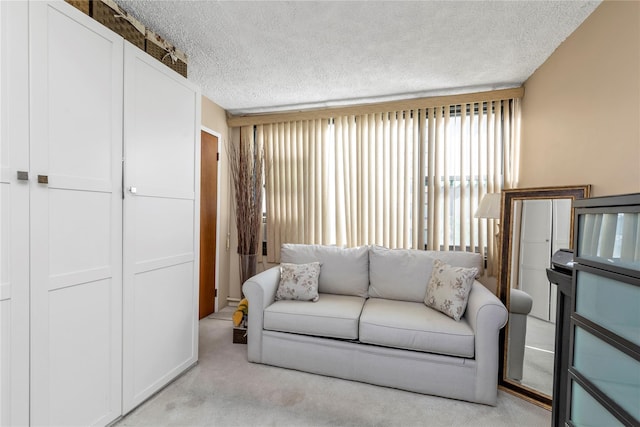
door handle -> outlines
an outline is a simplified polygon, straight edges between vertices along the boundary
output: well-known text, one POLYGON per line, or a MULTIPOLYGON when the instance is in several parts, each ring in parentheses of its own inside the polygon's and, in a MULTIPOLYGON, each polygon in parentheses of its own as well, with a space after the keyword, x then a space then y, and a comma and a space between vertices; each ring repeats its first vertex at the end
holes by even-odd
POLYGON ((137 192, 137 188, 133 186, 130 186, 129 189, 128 189, 131 194, 136 194, 137 192))
POLYGON ((46 175, 38 175, 37 180, 38 183, 43 184, 48 184, 48 176, 46 175))

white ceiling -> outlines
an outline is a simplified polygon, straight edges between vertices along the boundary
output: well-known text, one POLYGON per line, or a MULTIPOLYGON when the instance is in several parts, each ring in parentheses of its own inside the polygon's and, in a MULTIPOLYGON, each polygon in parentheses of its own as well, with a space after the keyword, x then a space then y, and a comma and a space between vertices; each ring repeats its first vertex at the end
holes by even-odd
POLYGON ((118 4, 143 23, 187 54, 189 79, 200 85, 204 95, 234 114, 309 108, 516 87, 522 84, 585 19, 601 1, 336 1, 276 1, 179 1, 115 0, 118 4))

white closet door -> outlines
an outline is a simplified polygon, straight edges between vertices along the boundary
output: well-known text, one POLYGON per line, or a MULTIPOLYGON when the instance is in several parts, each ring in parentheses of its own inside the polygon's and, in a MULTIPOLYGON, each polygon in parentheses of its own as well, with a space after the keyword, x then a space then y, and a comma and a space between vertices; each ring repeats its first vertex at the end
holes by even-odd
POLYGON ((18 178, 17 171, 29 173, 28 48, 28 7, 26 2, 0 2, 0 300, 0 426, 28 425, 29 419, 29 207, 29 182, 18 178))
POLYGON ((31 138, 31 309, 31 423, 35 425, 106 425, 121 415, 122 271, 122 92, 123 42, 121 38, 64 2, 30 2, 31 138))
MULTIPOLYGON (((571 247, 571 232, 572 214, 571 209, 572 203, 572 199, 553 199, 552 230, 553 239, 552 240, 551 252, 553 254, 560 249, 564 248, 566 249, 571 247)), ((557 284, 551 284, 550 309, 550 321, 555 324, 557 307, 557 284)))
POLYGON ((541 319, 549 321, 550 283, 546 275, 546 268, 550 266, 551 248, 551 234, 552 226, 551 219, 552 207, 551 200, 525 200, 523 204, 520 247, 520 288, 532 297, 533 303, 530 314, 541 319))
POLYGON ((572 200, 567 198, 568 199, 556 199, 552 200, 553 205, 552 224, 552 229, 553 237, 551 250, 553 254, 558 250, 564 248, 570 248, 571 244, 571 232, 572 214, 571 210, 572 204, 572 200))
POLYGON ((190 82, 133 46, 125 42, 125 95, 124 128, 125 164, 124 239, 123 412, 128 412, 197 361, 197 320, 199 235, 200 105, 199 91, 190 82))

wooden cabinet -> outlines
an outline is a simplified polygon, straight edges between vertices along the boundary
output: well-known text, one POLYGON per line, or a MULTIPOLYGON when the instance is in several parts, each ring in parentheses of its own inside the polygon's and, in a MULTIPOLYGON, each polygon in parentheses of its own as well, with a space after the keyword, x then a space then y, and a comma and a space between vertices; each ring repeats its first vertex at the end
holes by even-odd
POLYGON ((196 87, 65 2, 34 2, 0 2, 1 37, 0 180, 0 279, 0 425, 107 425, 145 400, 197 360, 197 310, 199 203, 199 146, 200 96, 196 87))

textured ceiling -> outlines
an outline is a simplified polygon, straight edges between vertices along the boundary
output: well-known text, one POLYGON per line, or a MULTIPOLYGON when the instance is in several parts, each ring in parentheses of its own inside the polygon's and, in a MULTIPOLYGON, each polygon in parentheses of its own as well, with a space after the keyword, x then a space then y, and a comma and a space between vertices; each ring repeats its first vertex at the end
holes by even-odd
POLYGON ((333 2, 315 1, 287 2, 255 1, 251 2, 116 0, 125 10, 187 54, 189 79, 200 85, 203 94, 228 111, 236 114, 330 106, 514 87, 521 85, 584 20, 599 5, 600 1, 433 1, 333 2))

